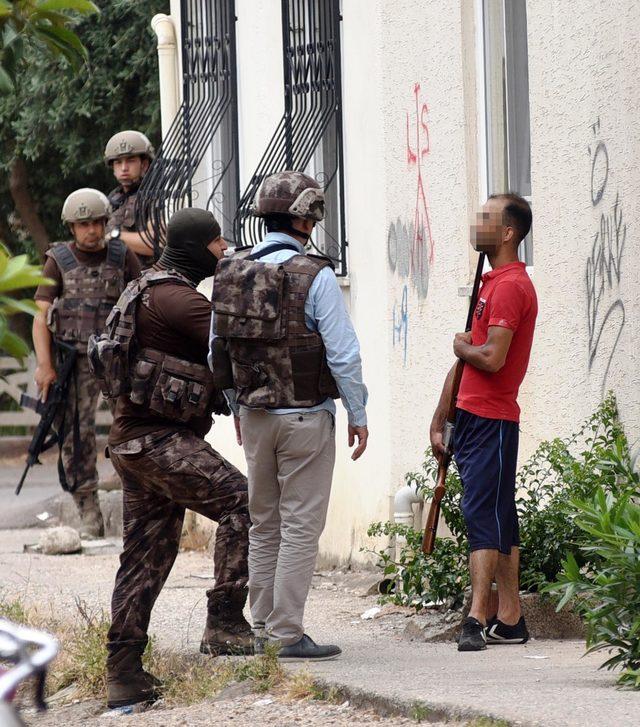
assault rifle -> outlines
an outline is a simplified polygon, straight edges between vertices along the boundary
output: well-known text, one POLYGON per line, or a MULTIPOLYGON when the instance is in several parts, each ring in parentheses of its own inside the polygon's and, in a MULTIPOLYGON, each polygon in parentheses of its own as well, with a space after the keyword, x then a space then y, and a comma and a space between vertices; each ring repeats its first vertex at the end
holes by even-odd
MULTIPOLYGON (((453 453, 453 438, 455 425, 457 398, 465 363, 459 358, 456 363, 453 380, 452 391, 447 417, 443 432, 443 439, 444 453, 438 464, 437 477, 423 536, 422 552, 429 556, 434 550, 438 522, 440 516, 441 502, 446 489, 446 479, 453 453)), ((477 305, 479 289, 486 254, 482 252, 479 256, 467 318, 465 331, 470 332, 472 325, 473 315, 477 305)))
MULTIPOLYGON (((21 406, 35 411, 41 418, 36 428, 29 446, 25 468, 16 489, 15 494, 19 495, 29 470, 35 464, 40 464, 39 457, 41 453, 47 450, 57 443, 61 448, 64 435, 63 427, 57 432, 52 430, 53 424, 62 407, 64 407, 68 395, 69 385, 75 368, 77 353, 75 347, 57 340, 55 344, 60 362, 57 372, 57 379, 50 385, 46 402, 22 393, 20 401, 21 406)), ((66 480, 60 461, 58 468, 63 489, 67 489, 66 480)))

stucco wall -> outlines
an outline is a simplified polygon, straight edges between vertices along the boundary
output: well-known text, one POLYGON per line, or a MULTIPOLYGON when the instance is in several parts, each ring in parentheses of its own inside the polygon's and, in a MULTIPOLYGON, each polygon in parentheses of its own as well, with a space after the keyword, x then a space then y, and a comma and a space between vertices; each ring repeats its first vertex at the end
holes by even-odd
POLYGON ((534 222, 534 279, 540 300, 540 315, 528 384, 531 400, 524 431, 529 440, 567 433, 594 409, 605 390, 615 390, 623 420, 636 449, 640 421, 639 290, 640 245, 637 234, 640 199, 638 160, 640 153, 640 127, 637 114, 640 83, 638 74, 640 7, 634 0, 584 0, 567 23, 567 5, 560 0, 540 0, 528 3, 528 27, 532 146, 532 175, 534 222))
POLYGON ((385 334, 393 340, 391 360, 392 488, 397 489, 403 482, 405 472, 418 469, 428 442, 428 428, 446 373, 454 361, 451 347, 454 331, 463 330, 467 298, 458 295, 458 288, 469 283, 468 219, 475 204, 474 187, 477 169, 469 167, 468 158, 475 159, 475 135, 466 131, 475 129, 474 88, 466 110, 463 58, 469 60, 463 52, 463 17, 459 0, 435 4, 408 0, 384 4, 384 105, 382 110, 385 126, 384 149, 387 177, 387 272, 390 290, 385 334))

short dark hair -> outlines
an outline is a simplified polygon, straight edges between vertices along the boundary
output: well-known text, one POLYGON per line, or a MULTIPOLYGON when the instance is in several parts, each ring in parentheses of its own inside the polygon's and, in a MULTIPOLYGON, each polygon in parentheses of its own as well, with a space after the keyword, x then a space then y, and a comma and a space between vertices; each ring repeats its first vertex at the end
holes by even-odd
POLYGON ((290 215, 273 213, 275 214, 264 215, 263 221, 268 232, 290 231, 292 227, 292 218, 290 215))
POLYGON ((529 203, 521 196, 512 192, 507 193, 490 195, 489 199, 497 199, 505 202, 503 213, 508 225, 513 227, 517 232, 518 237, 517 242, 518 246, 530 231, 532 224, 532 212, 529 203))

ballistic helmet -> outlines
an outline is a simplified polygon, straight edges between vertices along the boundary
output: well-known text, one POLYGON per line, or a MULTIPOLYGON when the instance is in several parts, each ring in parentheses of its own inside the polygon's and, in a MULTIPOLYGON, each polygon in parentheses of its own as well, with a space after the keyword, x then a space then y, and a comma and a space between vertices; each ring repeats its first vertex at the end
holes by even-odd
POLYGON ((71 193, 66 199, 63 206, 61 216, 64 223, 71 223, 86 220, 93 220, 110 217, 111 209, 110 204, 106 196, 101 192, 95 189, 89 188, 81 188, 71 193))
POLYGON ((110 164, 119 157, 140 155, 148 158, 151 162, 154 157, 154 149, 148 138, 141 132, 134 130, 127 130, 115 134, 110 138, 105 147, 104 158, 106 163, 110 164))
POLYGON ((323 220, 325 209, 324 192, 318 183, 311 177, 301 172, 291 171, 283 171, 272 175, 266 178, 257 193, 252 206, 251 211, 254 216, 261 217, 276 214, 282 214, 317 221, 323 220))

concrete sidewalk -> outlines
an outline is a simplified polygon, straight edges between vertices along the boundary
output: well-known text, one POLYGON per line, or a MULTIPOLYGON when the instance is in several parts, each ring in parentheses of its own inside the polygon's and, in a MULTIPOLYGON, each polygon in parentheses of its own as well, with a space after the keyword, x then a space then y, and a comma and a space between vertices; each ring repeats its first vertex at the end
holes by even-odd
MULTIPOLYGON (((414 643, 402 639, 409 618, 401 612, 370 620, 361 620, 361 614, 376 604, 376 597, 363 595, 376 578, 372 573, 358 574, 330 574, 315 578, 307 610, 307 630, 315 640, 339 643, 345 652, 339 660, 312 665, 313 674, 325 682, 343 687, 352 700, 372 704, 410 708, 420 702, 431 719, 469 718, 481 715, 507 720, 511 724, 562 727, 626 727, 638 724, 639 694, 615 689, 613 675, 597 670, 605 655, 584 656, 584 643, 575 641, 533 641, 523 647, 494 646, 481 653, 460 654, 452 643, 414 643)), ((37 541, 38 531, 0 531, 0 567, 3 597, 19 596, 58 612, 74 613, 76 596, 91 606, 107 609, 117 564, 117 540, 108 551, 98 555, 47 556, 22 553, 23 543, 37 541)), ((150 629, 164 648, 196 651, 205 619, 205 590, 211 583, 212 560, 204 553, 181 553, 154 610, 150 629)))

